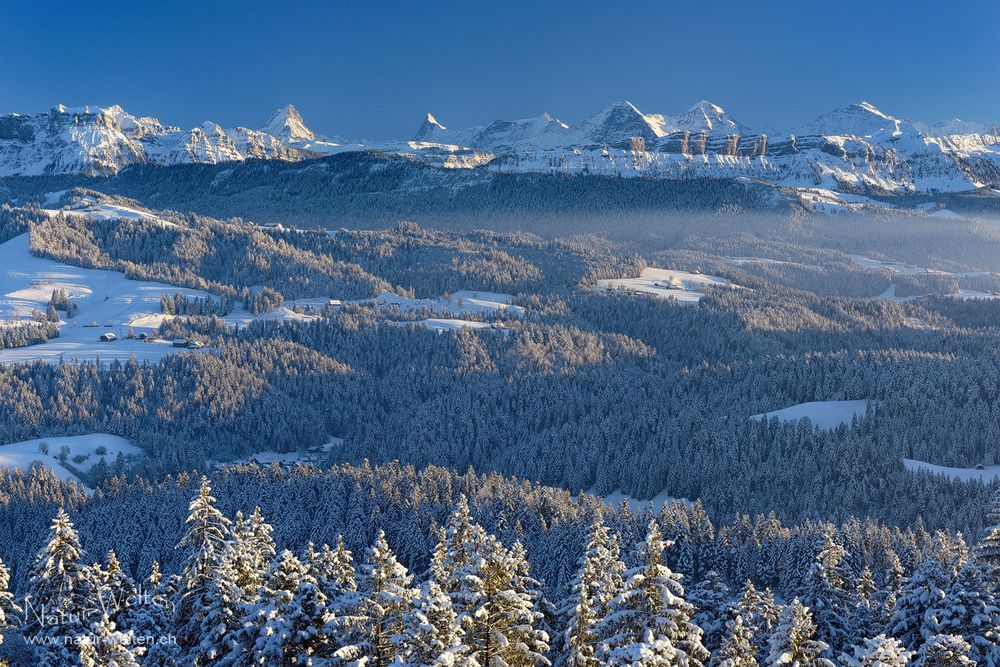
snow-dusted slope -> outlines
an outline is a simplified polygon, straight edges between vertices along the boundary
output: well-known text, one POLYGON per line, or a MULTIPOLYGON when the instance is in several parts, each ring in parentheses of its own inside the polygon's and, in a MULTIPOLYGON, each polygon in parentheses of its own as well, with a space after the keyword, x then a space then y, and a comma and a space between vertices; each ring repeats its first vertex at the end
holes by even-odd
POLYGON ((895 136, 908 131, 912 133, 915 129, 912 124, 884 113, 868 102, 860 102, 824 114, 796 132, 797 135, 846 136, 870 137, 885 134, 895 136))
POLYGON ((0 467, 28 471, 32 464, 38 463, 53 470, 61 479, 81 481, 73 470, 86 473, 101 461, 112 467, 120 454, 128 460, 142 456, 142 450, 127 440, 118 436, 102 433, 94 433, 85 435, 42 438, 7 444, 0 444, 0 467), (68 450, 64 465, 60 458, 64 448, 68 450))
POLYGON ((30 254, 28 234, 23 234, 0 245, 0 326, 18 326, 20 322, 30 321, 34 311, 45 312, 54 290, 63 289, 78 308, 76 317, 59 322, 59 337, 38 345, 0 350, 0 364, 42 360, 51 362, 100 359, 104 361, 137 359, 141 361, 155 361, 167 354, 181 351, 166 341, 148 342, 126 338, 129 332, 152 334, 166 317, 161 311, 160 296, 180 293, 194 297, 213 298, 207 292, 147 281, 131 280, 118 272, 81 268, 30 254), (114 333, 117 340, 104 342, 99 339, 105 333, 114 333))
POLYGON ((672 298, 683 305, 697 303, 705 295, 703 290, 707 288, 735 288, 739 287, 720 277, 682 271, 648 267, 643 270, 638 278, 604 279, 598 280, 595 289, 600 291, 619 290, 636 293, 649 294, 663 298, 672 298))

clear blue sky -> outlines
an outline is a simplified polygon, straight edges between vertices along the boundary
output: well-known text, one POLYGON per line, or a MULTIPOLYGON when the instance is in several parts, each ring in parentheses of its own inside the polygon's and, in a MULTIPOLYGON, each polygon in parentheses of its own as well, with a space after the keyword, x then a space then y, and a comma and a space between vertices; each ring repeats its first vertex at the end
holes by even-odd
POLYGON ((58 103, 71 105, 120 103, 135 114, 156 116, 167 123, 189 127, 209 119, 225 125, 260 126, 275 107, 292 101, 315 131, 378 139, 411 135, 427 111, 454 127, 537 115, 546 110, 572 123, 616 100, 629 99, 646 112, 676 113, 703 98, 717 102, 748 126, 790 127, 807 121, 826 110, 864 99, 894 114, 923 121, 954 117, 1000 123, 1000 4, 997 0, 941 1, 830 0, 576 1, 439 1, 431 0, 327 2, 156 2, 60 2, 0 0, 0 112, 39 112, 58 103))

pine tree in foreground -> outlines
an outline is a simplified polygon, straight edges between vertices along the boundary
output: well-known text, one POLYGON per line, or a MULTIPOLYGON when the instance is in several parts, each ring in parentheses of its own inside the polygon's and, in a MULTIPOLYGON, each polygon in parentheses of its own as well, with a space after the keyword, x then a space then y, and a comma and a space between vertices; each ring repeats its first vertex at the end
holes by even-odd
POLYGON ((718 573, 713 569, 706 573, 705 578, 689 591, 687 598, 696 610, 692 620, 701 628, 704 634, 704 644, 709 651, 713 651, 720 645, 730 618, 729 609, 732 598, 731 592, 718 573))
POLYGON ((410 667, 474 667, 478 664, 469 657, 469 648, 464 642, 464 634, 460 627, 450 599, 439 586, 436 580, 432 578, 424 584, 418 599, 404 618, 404 642, 407 659, 406 664, 410 667))
POLYGON ((173 617, 171 603, 173 592, 166 581, 161 576, 158 563, 154 561, 149 575, 140 588, 140 596, 119 615, 122 621, 121 627, 126 628, 137 637, 151 638, 142 659, 143 667, 170 667, 180 663, 180 648, 173 635, 173 617))
MULTIPOLYGON (((13 618, 19 616, 23 611, 19 605, 15 602, 14 594, 9 590, 10 584, 10 573, 4 562, 0 559, 0 644, 3 644, 3 634, 11 625, 13 618)), ((0 658, 0 667, 4 664, 0 658)))
POLYGON ((869 637, 877 635, 884 626, 884 621, 881 617, 881 611, 878 599, 879 591, 874 579, 874 575, 869 567, 865 567, 857 579, 852 594, 849 624, 855 636, 869 637))
POLYGON ((929 638, 920 648, 917 659, 914 663, 915 667, 976 667, 977 663, 968 656, 972 646, 959 635, 936 635, 929 638))
POLYGON ((829 648, 827 644, 815 638, 816 628, 809 610, 796 598, 783 612, 777 626, 771 636, 769 643, 770 652, 766 663, 768 667, 784 666, 795 667, 834 667, 834 663, 828 659, 821 657, 829 648))
POLYGON ((230 652, 216 663, 220 667, 234 665, 272 665, 279 666, 305 664, 332 656, 339 647, 333 645, 331 617, 327 610, 327 600, 300 560, 290 551, 286 550, 277 557, 262 586, 258 603, 248 605, 239 629, 225 642, 230 652))
MULTIPOLYGON (((197 623, 199 628, 195 639, 195 644, 190 647, 187 657, 196 665, 208 665, 224 656, 230 649, 229 643, 233 634, 240 628, 245 609, 253 604, 256 596, 247 593, 239 584, 239 578, 233 558, 227 554, 218 564, 204 594, 200 598, 196 608, 198 617, 192 620, 197 623)), ((242 550, 246 546, 234 538, 231 549, 242 550)))
POLYGON ((548 636, 537 627, 542 615, 536 608, 539 594, 527 572, 528 568, 523 549, 518 544, 509 550, 494 536, 489 534, 473 521, 466 499, 462 497, 453 513, 437 552, 436 575, 443 589, 450 597, 470 650, 470 657, 482 665, 508 665, 512 667, 547 665, 548 636))
POLYGON ((199 492, 190 503, 187 521, 188 531, 176 548, 188 551, 181 573, 175 603, 175 624, 180 642, 186 647, 200 647, 202 623, 208 609, 213 606, 216 576, 225 559, 230 521, 216 508, 216 500, 211 494, 211 486, 207 478, 203 476, 199 492))
POLYGON ((925 638, 935 633, 928 633, 925 622, 927 612, 940 604, 946 596, 950 584, 949 577, 941 563, 935 558, 930 558, 921 563, 908 581, 895 601, 888 629, 888 634, 900 640, 908 649, 915 650, 920 646, 925 638))
POLYGON ((362 605, 367 633, 362 649, 372 667, 386 667, 394 662, 405 658, 404 618, 411 609, 420 592, 412 586, 412 577, 406 568, 400 564, 387 542, 384 531, 379 531, 375 544, 368 549, 362 568, 361 585, 362 605))
POLYGON ((225 556, 234 577, 234 583, 247 595, 253 595, 263 583, 263 577, 276 554, 276 548, 272 536, 273 528, 264 521, 260 508, 257 507, 249 519, 244 518, 242 512, 237 512, 230 533, 230 538, 226 545, 225 556))
POLYGON ((613 601, 609 615, 597 626, 609 638, 599 657, 608 665, 645 665, 674 664, 675 659, 684 664, 699 667, 707 663, 710 656, 702 644, 702 632, 691 620, 694 610, 692 605, 684 600, 684 592, 679 575, 672 572, 664 563, 664 551, 669 544, 662 539, 658 524, 652 520, 645 541, 639 544, 637 556, 640 564, 630 571, 622 593, 613 601))
POLYGON ((134 636, 129 632, 123 632, 116 630, 115 624, 106 615, 100 622, 93 624, 92 633, 81 636, 79 657, 82 667, 142 667, 138 657, 144 654, 145 648, 141 646, 132 647, 134 636))
POLYGON ((961 635, 971 646, 970 657, 983 667, 997 667, 1000 663, 1000 610, 993 601, 993 596, 978 564, 969 560, 960 570, 949 588, 945 597, 925 613, 925 632, 932 635, 961 635))
POLYGON ((61 507, 51 525, 49 540, 36 557, 35 562, 29 573, 28 592, 25 603, 22 633, 40 638, 36 650, 40 665, 79 665, 79 656, 72 644, 60 640, 84 635, 88 632, 87 619, 91 610, 85 594, 96 586, 96 582, 90 581, 88 568, 82 564, 84 554, 77 532, 65 511, 61 507), (53 624, 45 619, 58 619, 53 624), (43 638, 50 638, 48 644, 43 638))
POLYGON ((357 578, 351 551, 346 548, 343 537, 338 534, 337 547, 333 549, 325 543, 318 551, 312 544, 308 545, 304 561, 311 575, 316 579, 324 593, 331 599, 357 590, 357 578))
POLYGON ((719 648, 713 655, 711 663, 712 667, 757 667, 759 663, 756 658, 758 652, 752 642, 752 631, 744 622, 741 613, 737 608, 732 608, 730 612, 731 617, 725 626, 721 643, 719 648))
POLYGON ((742 593, 735 603, 735 608, 743 619, 745 625, 750 632, 751 644, 757 647, 757 663, 764 663, 768 656, 768 641, 779 620, 781 609, 774 601, 773 595, 769 588, 759 592, 751 580, 746 580, 742 593))
POLYGON ((833 655, 845 648, 854 633, 850 627, 850 618, 855 614, 847 588, 848 574, 843 564, 847 551, 835 541, 832 528, 824 532, 824 543, 807 573, 799 598, 803 605, 810 609, 817 627, 817 637, 829 646, 829 654, 833 655))
POLYGON ((862 644, 854 647, 853 656, 844 655, 843 660, 844 667, 906 667, 914 653, 905 649, 899 641, 894 638, 888 638, 883 634, 871 639, 865 639, 862 644))
POLYGON ((580 558, 577 576, 571 584, 570 595, 564 603, 561 614, 566 620, 560 663, 573 667, 593 667, 601 663, 597 658, 598 646, 603 642, 597 632, 598 621, 607 616, 611 601, 621 592, 625 567, 620 558, 617 541, 598 516, 591 528, 584 554, 580 558))

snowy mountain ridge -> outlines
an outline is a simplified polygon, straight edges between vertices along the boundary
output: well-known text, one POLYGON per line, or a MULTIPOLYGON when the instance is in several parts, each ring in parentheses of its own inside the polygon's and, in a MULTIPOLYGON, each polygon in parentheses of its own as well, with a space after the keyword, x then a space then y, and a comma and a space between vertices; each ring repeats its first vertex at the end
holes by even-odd
POLYGON ((830 111, 795 131, 762 133, 740 123, 717 104, 703 100, 677 115, 645 113, 628 100, 612 104, 574 125, 547 113, 536 117, 455 129, 429 112, 411 139, 367 144, 314 133, 292 104, 277 110, 260 129, 226 128, 210 121, 189 130, 164 124, 152 117, 136 117, 119 106, 58 107, 34 116, 15 114, 0 116, 0 176, 55 174, 112 175, 129 166, 139 164, 223 163, 253 159, 299 161, 347 151, 372 150, 398 155, 443 168, 484 168, 495 172, 596 174, 674 179, 697 177, 758 179, 778 186, 855 194, 951 192, 1000 188, 1000 128, 956 119, 931 123, 909 121, 884 112, 866 101, 830 111))

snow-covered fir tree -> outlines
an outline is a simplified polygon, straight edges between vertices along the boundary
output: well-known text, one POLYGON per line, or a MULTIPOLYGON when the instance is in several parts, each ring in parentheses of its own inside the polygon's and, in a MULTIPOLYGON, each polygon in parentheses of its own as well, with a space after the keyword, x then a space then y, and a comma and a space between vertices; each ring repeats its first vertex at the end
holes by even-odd
POLYGON ((879 599, 879 590, 874 578, 871 568, 866 566, 856 580, 850 600, 851 606, 849 624, 854 636, 875 637, 884 627, 879 599))
MULTIPOLYGON (((247 545, 234 535, 230 539, 230 545, 214 569, 206 591, 200 598, 196 607, 198 631, 190 640, 193 644, 188 652, 188 658, 196 665, 211 664, 229 652, 233 636, 241 627, 245 610, 256 602, 257 588, 250 594, 240 584, 240 573, 235 567, 241 560, 240 552, 246 549, 247 545)), ((244 581, 253 580, 263 577, 244 574, 244 581)), ((243 563, 251 559, 242 556, 243 563)))
POLYGON ((481 665, 497 664, 518 667, 550 663, 546 657, 549 638, 538 627, 542 614, 536 608, 539 592, 531 587, 534 582, 527 575, 528 566, 520 544, 509 549, 472 520, 467 500, 462 496, 450 519, 439 548, 438 578, 444 591, 450 596, 470 650, 470 656, 481 665))
POLYGON ((769 642, 769 654, 765 664, 769 667, 785 666, 792 667, 834 667, 834 662, 822 656, 829 651, 828 645, 816 638, 816 625, 813 621, 811 612, 796 598, 783 611, 778 624, 772 633, 769 642))
POLYGON ((729 608, 732 602, 732 593, 716 570, 711 570, 706 573, 705 578, 688 591, 687 599, 693 605, 696 610, 692 620, 701 628, 704 634, 704 645, 709 651, 713 651, 720 645, 726 626, 731 619, 729 608))
POLYGON ((256 507, 250 518, 246 519, 241 512, 237 512, 232 525, 230 537, 226 544, 225 557, 229 562, 235 577, 235 583, 248 595, 255 593, 263 582, 263 578, 276 554, 276 547, 272 536, 273 528, 264 520, 260 507, 256 507))
POLYGON ((752 629, 745 624, 742 614, 738 608, 732 607, 729 611, 730 617, 724 627, 720 644, 712 656, 711 667, 755 667, 759 665, 757 658, 758 649, 753 644, 753 636, 752 629))
POLYGON ((844 655, 842 661, 845 667, 906 667, 913 655, 913 651, 908 651, 897 639, 879 635, 870 639, 866 639, 860 644, 855 646, 852 655, 844 655))
MULTIPOLYGON (((24 612, 15 600, 15 596, 10 590, 10 573, 5 563, 0 559, 0 644, 2 644, 6 633, 11 626, 16 622, 16 618, 24 612)), ((7 663, 4 658, 0 657, 0 667, 7 667, 7 663)))
POLYGON ((91 570, 82 563, 84 552, 74 525, 64 510, 60 507, 51 525, 48 542, 37 555, 29 574, 27 594, 25 599, 22 632, 39 638, 36 649, 40 665, 75 665, 79 663, 79 655, 72 643, 63 640, 87 634, 92 619, 99 611, 99 605, 87 598, 88 591, 96 590, 101 582, 91 579, 91 570), (51 638, 48 644, 40 638, 51 638))
POLYGON ((768 642, 772 632, 778 622, 782 609, 775 603, 773 595, 769 589, 760 592, 751 580, 746 580, 742 591, 735 603, 735 608, 739 613, 751 636, 751 644, 757 647, 757 657, 758 663, 764 663, 769 655, 768 642))
POLYGON ((406 659, 405 664, 411 667, 473 667, 478 664, 470 656, 470 647, 464 643, 464 633, 458 622, 450 597, 442 590, 437 580, 433 577, 423 584, 419 598, 413 602, 411 608, 404 617, 404 633, 403 640, 406 659))
POLYGON ((362 649, 369 664, 375 667, 386 667, 396 661, 405 661, 405 618, 420 593, 413 585, 413 577, 404 566, 400 564, 387 542, 384 531, 380 531, 375 542, 367 551, 361 567, 360 591, 366 636, 362 644, 362 649))
POLYGON ((898 639, 910 650, 917 650, 924 640, 934 634, 926 626, 926 616, 928 611, 940 605, 946 596, 950 583, 950 576, 940 561, 935 558, 928 558, 917 567, 896 599, 888 627, 888 634, 898 639))
POLYGON ((964 638, 958 635, 933 635, 926 640, 920 648, 917 658, 914 663, 915 667, 977 667, 977 663, 969 656, 972 647, 964 638))
POLYGON ((148 638, 142 658, 143 667, 167 667, 178 664, 181 659, 181 648, 174 633, 173 594, 167 580, 161 576, 158 561, 153 561, 150 573, 140 586, 137 594, 119 616, 121 627, 128 629, 137 637, 148 638))
POLYGON ((835 655, 847 647, 849 641, 857 632, 850 626, 856 607, 852 602, 851 592, 847 588, 850 575, 844 566, 844 561, 848 554, 844 548, 836 542, 832 529, 824 532, 824 542, 806 576, 798 597, 803 605, 810 609, 817 627, 817 638, 829 646, 828 657, 835 655))
POLYGON ((124 632, 116 629, 114 622, 105 615, 101 620, 93 624, 91 633, 82 636, 79 652, 80 664, 84 667, 141 667, 140 658, 145 651, 145 646, 134 646, 134 638, 131 632, 124 632))
POLYGON ((311 575, 316 578, 324 593, 332 599, 346 593, 357 591, 357 575, 354 567, 352 552, 347 549, 342 535, 338 535, 336 547, 332 548, 326 543, 318 550, 311 544, 307 546, 306 554, 304 560, 311 575))
MULTIPOLYGON (((241 665, 296 665, 333 657, 345 647, 336 645, 336 637, 326 599, 316 582, 299 559, 290 550, 284 550, 275 560, 262 585, 258 601, 248 605, 240 625, 224 642, 229 652, 215 664, 220 666, 241 665)), ((351 651, 351 658, 356 657, 356 652, 351 651)))
POLYGON ((566 625, 558 663, 578 667, 589 667, 600 664, 597 658, 598 648, 604 639, 597 633, 599 622, 609 614, 611 601, 621 592, 625 567, 620 558, 620 548, 617 539, 598 516, 590 530, 585 550, 578 563, 577 575, 572 582, 570 594, 563 604, 561 613, 566 625))
POLYGON ((137 592, 136 586, 132 579, 123 570, 115 552, 112 548, 107 554, 104 568, 95 563, 90 569, 90 580, 97 583, 97 588, 88 594, 112 621, 120 626, 120 618, 137 592))
POLYGON ((645 540, 638 545, 636 557, 639 564, 628 572, 623 591, 612 601, 610 613, 597 625, 603 635, 609 637, 599 656, 607 665, 656 664, 675 664, 676 660, 684 664, 700 667, 708 662, 710 656, 702 643, 702 632, 691 620, 695 608, 685 600, 680 575, 672 572, 664 563, 664 551, 670 544, 662 538, 659 527, 655 520, 651 519, 645 540))
POLYGON ((984 530, 983 537, 977 548, 977 557, 983 562, 991 567, 1000 568, 1000 489, 997 489, 992 497, 990 506, 986 518, 986 526, 984 530))
POLYGON ((1000 667, 1000 608, 995 604, 993 595, 979 565, 972 561, 966 561, 952 582, 945 596, 925 612, 924 623, 924 636, 952 634, 962 636, 971 646, 970 657, 983 667, 1000 667))
MULTIPOLYGON (((182 646, 200 647, 202 639, 202 624, 208 611, 216 601, 216 575, 226 561, 226 551, 230 522, 216 506, 216 498, 212 496, 211 484, 206 477, 202 477, 199 491, 189 504, 189 514, 186 522, 188 531, 176 548, 186 551, 186 557, 181 571, 178 589, 175 593, 175 626, 182 646)), ((200 654, 202 649, 196 648, 196 653, 200 654)))

